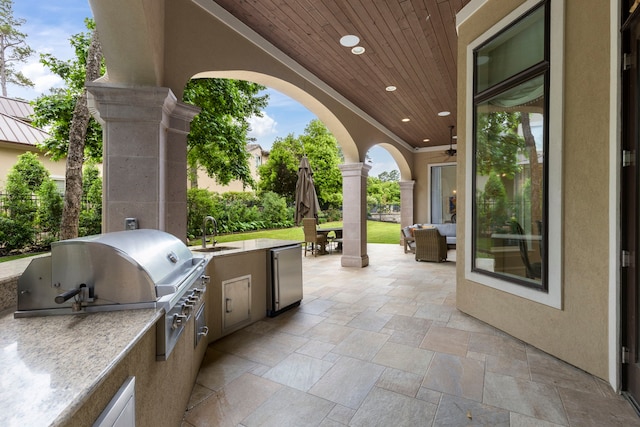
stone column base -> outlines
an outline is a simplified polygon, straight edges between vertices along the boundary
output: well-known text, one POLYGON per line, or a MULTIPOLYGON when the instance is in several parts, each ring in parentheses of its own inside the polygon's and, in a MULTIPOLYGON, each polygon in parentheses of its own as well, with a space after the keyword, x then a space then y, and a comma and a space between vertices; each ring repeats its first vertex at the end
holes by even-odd
POLYGON ((369 265, 369 258, 367 254, 360 256, 353 256, 343 255, 341 258, 341 267, 356 267, 360 268, 365 267, 369 265))

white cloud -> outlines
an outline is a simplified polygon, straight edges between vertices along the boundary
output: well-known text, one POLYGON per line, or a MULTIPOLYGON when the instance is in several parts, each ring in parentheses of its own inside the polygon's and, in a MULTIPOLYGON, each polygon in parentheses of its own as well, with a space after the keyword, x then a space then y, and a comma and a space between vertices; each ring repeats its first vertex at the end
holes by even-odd
POLYGON ((254 115, 248 119, 251 128, 248 134, 249 137, 254 138, 262 145, 264 143, 260 141, 271 136, 277 135, 277 123, 274 119, 264 112, 262 117, 254 115))
POLYGON ((52 73, 41 64, 38 62, 32 62, 24 65, 21 69, 22 73, 34 83, 34 90, 39 93, 47 92, 50 88, 58 86, 63 86, 63 80, 58 76, 52 73))

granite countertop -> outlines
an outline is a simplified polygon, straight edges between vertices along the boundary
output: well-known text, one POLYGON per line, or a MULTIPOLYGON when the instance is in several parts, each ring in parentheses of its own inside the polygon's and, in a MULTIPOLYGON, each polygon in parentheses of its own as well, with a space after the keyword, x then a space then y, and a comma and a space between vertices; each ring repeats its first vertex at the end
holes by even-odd
POLYGON ((218 257, 241 253, 248 252, 271 249, 274 248, 299 244, 301 243, 301 241, 265 238, 256 239, 219 243, 212 249, 209 243, 205 251, 201 246, 193 246, 189 248, 195 252, 203 252, 211 254, 214 257, 218 257))
POLYGON ((137 342, 162 316, 163 310, 143 309, 83 314, 13 319, 13 310, 0 311, 0 426, 45 426, 61 423, 79 409, 97 386, 101 383, 107 372, 117 364, 137 342))

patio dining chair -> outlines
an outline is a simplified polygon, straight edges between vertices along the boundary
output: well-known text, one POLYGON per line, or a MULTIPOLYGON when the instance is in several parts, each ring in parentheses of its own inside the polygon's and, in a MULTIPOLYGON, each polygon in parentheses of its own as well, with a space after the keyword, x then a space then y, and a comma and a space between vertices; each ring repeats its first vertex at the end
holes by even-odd
POLYGON ((327 240, 326 234, 318 233, 316 230, 316 222, 315 218, 303 218, 304 244, 304 256, 306 257, 308 247, 312 248, 311 249, 311 253, 316 257, 319 250, 321 254, 324 254, 326 250, 327 240))

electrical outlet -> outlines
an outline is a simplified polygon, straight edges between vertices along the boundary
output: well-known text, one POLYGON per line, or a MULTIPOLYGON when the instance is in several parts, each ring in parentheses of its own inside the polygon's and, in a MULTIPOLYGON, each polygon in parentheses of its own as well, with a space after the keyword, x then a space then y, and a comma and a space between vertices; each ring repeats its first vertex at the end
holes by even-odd
POLYGON ((125 218, 125 230, 134 230, 138 228, 138 223, 137 218, 125 218))

